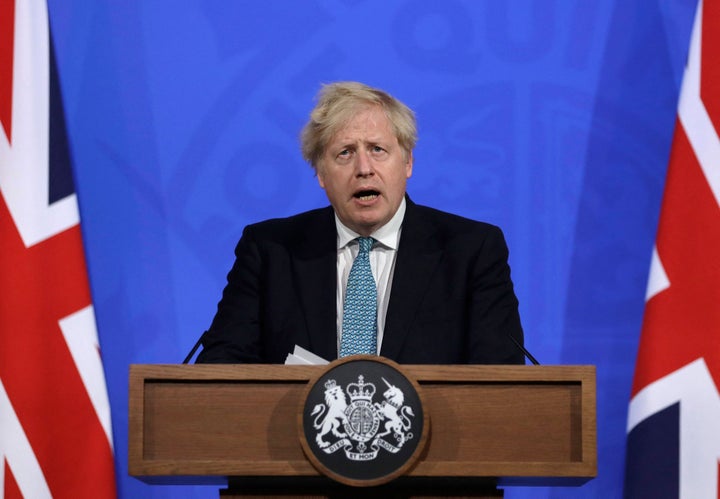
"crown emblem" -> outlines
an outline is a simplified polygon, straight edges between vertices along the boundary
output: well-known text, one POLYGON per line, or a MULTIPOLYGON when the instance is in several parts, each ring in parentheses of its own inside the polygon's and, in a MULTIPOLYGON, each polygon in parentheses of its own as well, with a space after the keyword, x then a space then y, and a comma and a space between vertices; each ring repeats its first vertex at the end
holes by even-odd
POLYGON ((336 387, 336 381, 333 379, 328 379, 324 384, 324 386, 326 390, 330 390, 336 387))
POLYGON ((364 375, 358 375, 358 383, 348 383, 346 390, 352 401, 361 400, 366 400, 371 401, 376 391, 376 386, 372 383, 364 383, 364 375))

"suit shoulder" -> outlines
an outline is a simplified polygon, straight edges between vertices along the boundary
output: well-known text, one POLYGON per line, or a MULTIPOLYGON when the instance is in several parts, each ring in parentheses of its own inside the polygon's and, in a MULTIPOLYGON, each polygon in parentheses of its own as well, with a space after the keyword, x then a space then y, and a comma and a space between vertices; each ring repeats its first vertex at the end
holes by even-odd
POLYGON ((304 239, 309 234, 316 230, 320 230, 326 228, 330 222, 334 224, 334 216, 331 207, 325 207, 304 212, 287 217, 270 219, 247 225, 243 232, 243 237, 250 237, 254 239, 282 241, 293 240, 300 238, 304 239))
POLYGON ((415 209, 417 217, 435 226, 436 229, 444 232, 457 233, 475 232, 498 233, 502 234, 502 230, 498 226, 485 222, 472 219, 448 212, 426 206, 419 205, 415 205, 415 209))

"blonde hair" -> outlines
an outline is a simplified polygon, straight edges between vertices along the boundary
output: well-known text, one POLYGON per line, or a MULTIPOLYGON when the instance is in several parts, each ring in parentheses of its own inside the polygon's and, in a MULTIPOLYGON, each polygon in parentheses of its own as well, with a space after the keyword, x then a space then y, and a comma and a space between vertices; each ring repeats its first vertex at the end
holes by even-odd
POLYGON ((384 112, 407 159, 411 153, 417 141, 417 127, 414 113, 410 108, 384 91, 356 82, 337 82, 323 85, 317 96, 317 104, 311 112, 309 120, 302 130, 300 137, 303 158, 317 171, 317 167, 327 145, 333 136, 361 109, 368 106, 379 106, 384 112))

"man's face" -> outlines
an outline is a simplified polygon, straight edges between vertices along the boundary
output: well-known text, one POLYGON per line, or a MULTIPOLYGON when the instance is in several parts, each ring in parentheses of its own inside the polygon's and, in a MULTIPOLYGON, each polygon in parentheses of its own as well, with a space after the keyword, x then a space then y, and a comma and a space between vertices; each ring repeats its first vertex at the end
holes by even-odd
POLYGON ((412 156, 409 152, 406 157, 381 107, 362 107, 357 114, 331 138, 318 164, 317 174, 320 185, 324 190, 338 217, 346 226, 363 236, 367 236, 388 222, 396 212, 405 193, 407 179, 412 175, 412 156))

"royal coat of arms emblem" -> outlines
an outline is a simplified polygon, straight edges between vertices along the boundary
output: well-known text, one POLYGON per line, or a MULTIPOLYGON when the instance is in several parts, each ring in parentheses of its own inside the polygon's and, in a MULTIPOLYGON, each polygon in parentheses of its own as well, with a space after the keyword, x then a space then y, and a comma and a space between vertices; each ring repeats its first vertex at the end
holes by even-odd
POLYGON ((317 463, 324 472, 326 467, 332 476, 363 480, 392 473, 418 454, 420 440, 426 430, 426 423, 421 400, 415 386, 390 361, 376 357, 360 356, 355 360, 343 359, 335 363, 312 386, 304 403, 301 423, 303 428, 305 450, 315 456, 317 463))
POLYGON ((381 402, 374 402, 373 398, 376 392, 376 384, 365 381, 365 376, 361 374, 355 383, 349 383, 344 390, 333 378, 325 382, 325 402, 315 405, 311 414, 314 419, 313 426, 317 431, 315 442, 327 454, 343 449, 347 458, 354 461, 364 461, 375 459, 380 449, 396 454, 407 441, 413 438, 412 427, 412 418, 416 415, 411 407, 404 404, 404 392, 381 377, 387 388, 383 393, 381 402), (327 437, 334 437, 335 441, 331 443, 327 437))

